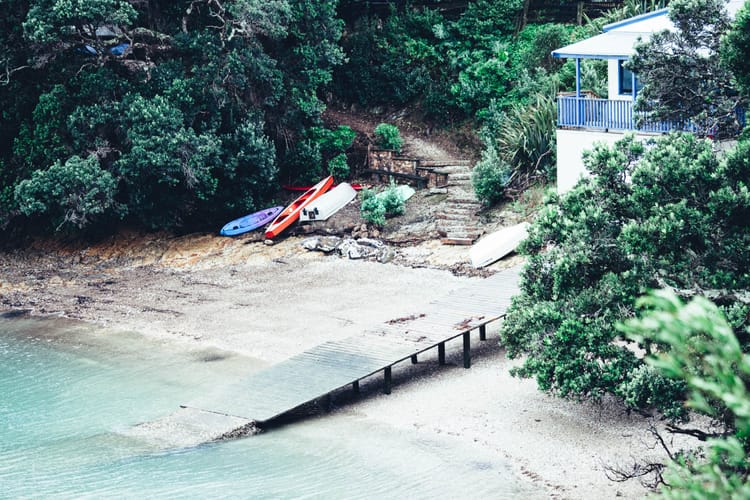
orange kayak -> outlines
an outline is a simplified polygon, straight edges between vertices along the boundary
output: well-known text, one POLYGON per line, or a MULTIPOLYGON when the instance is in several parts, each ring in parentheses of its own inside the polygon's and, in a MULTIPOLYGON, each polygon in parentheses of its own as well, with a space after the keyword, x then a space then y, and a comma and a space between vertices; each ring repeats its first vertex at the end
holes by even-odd
POLYGON ((280 213, 266 229, 265 236, 268 240, 276 237, 280 234, 299 218, 300 213, 302 209, 327 191, 333 184, 334 180, 332 176, 328 176, 312 187, 296 199, 280 213))

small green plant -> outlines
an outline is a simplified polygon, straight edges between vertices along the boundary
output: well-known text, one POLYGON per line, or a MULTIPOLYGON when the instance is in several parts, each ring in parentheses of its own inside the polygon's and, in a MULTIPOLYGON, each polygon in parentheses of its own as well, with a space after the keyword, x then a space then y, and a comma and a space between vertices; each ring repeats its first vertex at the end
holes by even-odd
POLYGON ((384 225, 386 212, 383 203, 378 198, 373 190, 368 189, 364 189, 361 194, 362 199, 360 213, 363 219, 372 224, 380 226, 384 225))
POLYGON ((398 129, 396 126, 384 123, 380 123, 374 130, 376 145, 381 148, 394 150, 400 153, 403 145, 403 141, 401 137, 398 129))
POLYGON ((401 215, 405 212, 405 202, 396 185, 392 183, 379 197, 373 190, 365 189, 362 193, 362 202, 360 211, 362 218, 371 223, 380 226, 384 225, 386 217, 401 215))
POLYGON ((385 192, 382 202, 387 216, 393 216, 402 215, 405 211, 405 201, 398 190, 396 185, 392 183, 388 189, 385 192))

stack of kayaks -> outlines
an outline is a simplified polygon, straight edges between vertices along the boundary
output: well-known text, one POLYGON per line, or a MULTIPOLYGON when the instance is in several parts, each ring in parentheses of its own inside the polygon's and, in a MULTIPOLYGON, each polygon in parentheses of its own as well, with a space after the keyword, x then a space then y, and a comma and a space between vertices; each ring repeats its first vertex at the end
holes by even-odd
POLYGON ((228 223, 220 230, 220 234, 224 236, 236 236, 259 228, 269 223, 284 209, 283 205, 274 207, 259 211, 234 220, 228 223))
POLYGON ((349 183, 341 183, 318 198, 302 209, 299 218, 301 222, 312 221, 321 221, 326 220, 336 213, 356 197, 356 191, 349 183))
POLYGON ((332 185, 334 181, 333 176, 328 176, 306 191, 283 210, 266 229, 265 236, 269 239, 274 239, 298 219, 302 210, 326 192, 332 185))

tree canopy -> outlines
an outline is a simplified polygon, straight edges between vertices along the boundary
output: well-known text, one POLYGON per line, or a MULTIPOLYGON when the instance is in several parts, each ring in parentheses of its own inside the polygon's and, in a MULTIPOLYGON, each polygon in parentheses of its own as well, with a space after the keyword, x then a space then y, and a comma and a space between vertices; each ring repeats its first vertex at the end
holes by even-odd
POLYGON ((644 120, 670 122, 678 127, 701 135, 723 138, 735 136, 741 128, 735 112, 745 104, 732 80, 731 74, 720 58, 722 36, 729 31, 730 19, 726 10, 726 0, 673 0, 669 5, 669 16, 677 29, 655 33, 647 42, 636 45, 636 52, 627 64, 638 76, 645 86, 637 98, 637 110, 644 112, 644 120))
POLYGON ((659 408, 674 419, 684 418, 685 385, 656 376, 636 354, 661 349, 656 343, 632 344, 619 337, 614 324, 633 315, 635 300, 649 289, 668 287, 686 296, 701 294, 712 296, 726 314, 746 352, 750 344, 746 328, 750 319, 750 302, 742 291, 750 288, 750 231, 746 222, 750 219, 750 142, 746 139, 724 157, 717 156, 710 141, 697 139, 692 134, 673 134, 644 144, 630 137, 609 148, 601 144, 585 157, 585 164, 592 175, 562 197, 552 196, 530 229, 530 236, 521 249, 529 258, 523 274, 522 289, 509 310, 500 336, 511 356, 527 355, 519 374, 535 378, 542 389, 571 398, 597 399, 608 393, 618 395, 635 409, 659 408))
POLYGON ((322 126, 322 91, 331 81, 333 68, 345 59, 338 42, 344 25, 336 16, 337 1, 303 2, 243 0, 220 2, 213 0, 158 2, 37 0, 8 2, 0 30, 3 53, 3 89, 0 99, 4 114, 0 164, 0 224, 6 225, 22 215, 53 220, 56 228, 106 224, 124 217, 148 227, 193 227, 233 213, 255 209, 272 196, 279 175, 293 177, 319 165, 300 166, 299 150, 309 138, 308 129, 322 126))

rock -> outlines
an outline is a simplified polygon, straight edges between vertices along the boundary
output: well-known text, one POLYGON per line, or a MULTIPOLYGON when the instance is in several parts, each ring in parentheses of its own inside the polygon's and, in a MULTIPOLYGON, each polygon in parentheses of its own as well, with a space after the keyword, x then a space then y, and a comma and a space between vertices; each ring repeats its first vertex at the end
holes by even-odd
POLYGON ((310 250, 321 251, 325 253, 331 253, 339 247, 342 241, 342 238, 335 236, 322 236, 318 237, 314 237, 308 238, 302 241, 301 244, 305 249, 310 250))
POLYGON ((363 246, 367 246, 378 249, 384 247, 384 243, 381 241, 369 238, 359 238, 356 243, 363 246))
POLYGON ((340 256, 355 260, 362 259, 373 259, 382 263, 391 261, 395 255, 394 251, 385 245, 382 241, 370 238, 361 238, 357 240, 348 237, 344 238, 333 236, 316 236, 304 240, 300 243, 305 249, 313 251, 320 251, 326 253, 331 253, 335 251, 340 256))
POLYGON ((361 259, 365 254, 362 247, 359 245, 352 239, 347 238, 341 242, 337 248, 338 253, 351 259, 361 259))
POLYGON ((394 259, 395 253, 392 249, 384 245, 377 255, 377 261, 380 263, 385 263, 389 262, 394 259))

